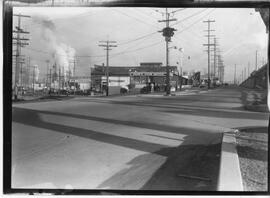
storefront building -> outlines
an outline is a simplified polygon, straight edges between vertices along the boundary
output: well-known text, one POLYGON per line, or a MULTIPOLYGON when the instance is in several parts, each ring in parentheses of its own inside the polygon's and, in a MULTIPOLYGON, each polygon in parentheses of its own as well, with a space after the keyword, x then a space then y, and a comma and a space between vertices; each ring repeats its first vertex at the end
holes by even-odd
MULTIPOLYGON (((164 91, 166 84, 166 66, 162 66, 162 63, 154 63, 141 63, 140 66, 126 67, 121 67, 111 66, 108 68, 109 74, 109 87, 114 87, 118 86, 119 87, 128 86, 136 89, 140 89, 146 86, 153 86, 160 91, 164 91)), ((106 77, 106 66, 95 65, 91 73, 92 85, 94 87, 97 89, 101 89, 107 84, 106 77)), ((170 76, 170 85, 173 87, 179 87, 181 77, 178 76, 178 71, 176 66, 169 66, 170 76)))

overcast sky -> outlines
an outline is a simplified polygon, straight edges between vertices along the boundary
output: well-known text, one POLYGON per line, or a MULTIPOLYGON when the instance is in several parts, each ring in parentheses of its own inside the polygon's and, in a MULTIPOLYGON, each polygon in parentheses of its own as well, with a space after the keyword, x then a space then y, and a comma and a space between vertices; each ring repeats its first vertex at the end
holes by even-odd
MULTIPOLYGON (((159 31, 166 25, 157 21, 164 19, 165 8, 93 8, 87 7, 75 8, 51 7, 47 8, 43 7, 19 7, 14 9, 15 14, 19 13, 32 16, 29 18, 22 18, 22 26, 24 30, 29 31, 30 45, 23 48, 23 54, 31 57, 31 65, 37 64, 43 76, 46 72, 46 59, 50 60, 50 64, 54 62, 53 57, 53 52, 56 52, 56 58, 57 62, 63 65, 67 65, 67 59, 76 55, 76 75, 89 75, 89 68, 95 64, 99 64, 106 63, 106 52, 103 48, 98 46, 100 41, 109 40, 117 41, 116 46, 110 52, 110 66, 136 66, 143 62, 162 62, 165 66, 165 43, 164 38, 159 31)), ((207 39, 206 35, 207 23, 202 22, 207 19, 216 20, 211 25, 212 33, 217 36, 220 50, 224 61, 225 69, 225 81, 229 81, 233 80, 234 67, 236 63, 238 76, 250 61, 250 71, 255 68, 255 53, 258 49, 258 66, 262 65, 263 58, 266 63, 267 53, 267 47, 268 39, 265 26, 258 12, 253 9, 213 8, 189 8, 185 9, 169 8, 169 12, 176 11, 171 17, 178 19, 169 23, 177 30, 172 38, 171 46, 176 46, 183 49, 183 70, 188 71, 193 70, 202 71, 207 68, 207 56, 206 47, 202 45, 207 43, 207 39)), ((170 51, 170 65, 176 65, 180 60, 181 55, 180 51, 172 48, 170 51)), ((17 25, 17 17, 14 17, 14 25, 17 25)))

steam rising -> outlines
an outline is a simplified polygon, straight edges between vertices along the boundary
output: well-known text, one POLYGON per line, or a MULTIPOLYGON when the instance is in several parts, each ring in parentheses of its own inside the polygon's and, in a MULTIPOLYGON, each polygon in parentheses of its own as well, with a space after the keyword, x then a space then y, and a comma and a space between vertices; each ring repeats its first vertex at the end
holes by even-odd
POLYGON ((49 47, 52 48, 53 52, 53 59, 54 59, 52 64, 56 63, 57 65, 57 72, 60 67, 61 75, 65 75, 64 76, 65 81, 69 75, 71 76, 75 75, 73 73, 74 64, 73 64, 76 52, 75 49, 68 45, 64 43, 59 42, 56 37, 56 28, 54 23, 50 20, 39 17, 37 17, 37 16, 33 18, 33 21, 41 25, 42 29, 42 37, 46 42, 49 47))

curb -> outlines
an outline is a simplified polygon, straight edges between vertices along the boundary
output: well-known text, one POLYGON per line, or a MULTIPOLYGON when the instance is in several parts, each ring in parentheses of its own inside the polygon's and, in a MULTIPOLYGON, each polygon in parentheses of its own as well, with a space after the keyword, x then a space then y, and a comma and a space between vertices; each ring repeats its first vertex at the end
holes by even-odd
POLYGON ((236 148, 236 142, 235 133, 239 130, 234 130, 232 131, 224 132, 223 135, 222 143, 221 156, 220 168, 218 184, 218 191, 244 191, 243 189, 243 185, 240 167, 239 162, 239 160, 236 148))

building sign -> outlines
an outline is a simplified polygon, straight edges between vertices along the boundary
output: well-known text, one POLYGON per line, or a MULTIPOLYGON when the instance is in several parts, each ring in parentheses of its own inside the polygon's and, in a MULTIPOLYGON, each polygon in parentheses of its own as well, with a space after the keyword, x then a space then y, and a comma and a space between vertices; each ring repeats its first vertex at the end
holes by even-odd
POLYGON ((113 80, 109 79, 109 83, 114 82, 119 82, 117 83, 124 82, 126 81, 124 80, 113 80))
MULTIPOLYGON (((130 75, 133 76, 166 76, 166 72, 130 72, 130 75)), ((172 76, 172 73, 170 73, 170 76, 172 76)))
POLYGON ((74 77, 75 76, 69 78, 73 80, 76 79, 91 79, 91 77, 89 76, 76 76, 74 77))
MULTIPOLYGON (((125 86, 129 84, 130 82, 130 78, 128 77, 112 76, 109 76, 109 86, 125 86)), ((103 76, 101 79, 102 82, 106 83, 106 76, 103 76)))

